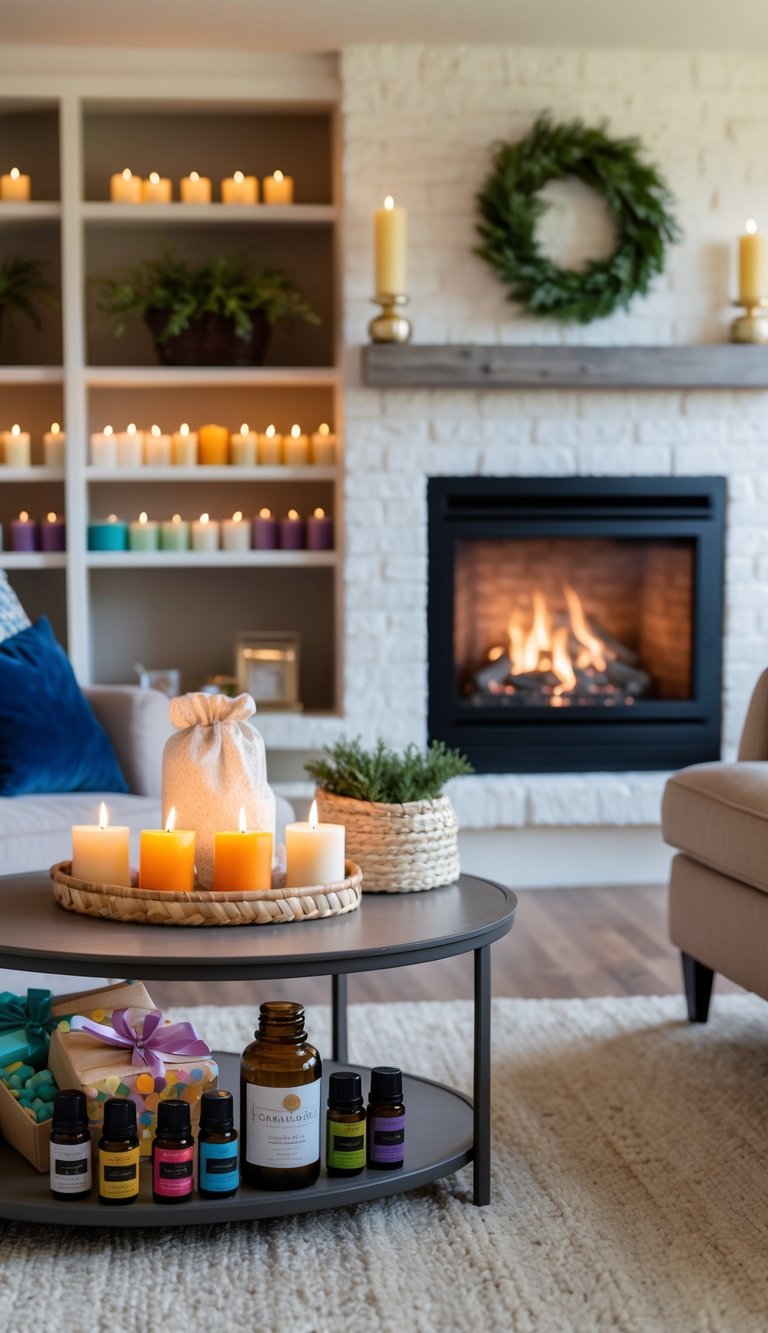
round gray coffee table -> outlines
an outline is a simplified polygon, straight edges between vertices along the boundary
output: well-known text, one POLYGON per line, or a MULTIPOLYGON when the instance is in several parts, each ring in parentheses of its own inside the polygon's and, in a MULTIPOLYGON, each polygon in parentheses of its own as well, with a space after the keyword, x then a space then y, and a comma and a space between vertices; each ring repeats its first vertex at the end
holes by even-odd
MULTIPOLYGON (((324 1077, 336 1067, 349 1067, 347 1049, 347 980, 349 973, 400 967, 474 952, 474 1094, 472 1102, 454 1089, 406 1074, 405 1095, 408 1118, 405 1168, 395 1172, 365 1171, 348 1182, 322 1173, 315 1187, 287 1192, 256 1191, 242 1185, 236 1197, 221 1202, 199 1199, 172 1210, 152 1203, 149 1181, 145 1179, 138 1202, 122 1210, 104 1209, 95 1197, 75 1204, 52 1200, 47 1181, 10 1148, 0 1143, 0 1217, 69 1225, 162 1226, 251 1219, 311 1211, 389 1195, 436 1180, 473 1161, 473 1200, 478 1206, 490 1202, 491 1118, 491 944, 510 932, 518 900, 509 889, 485 879, 463 874, 457 883, 423 893, 366 895, 359 911, 338 918, 261 927, 200 928, 133 925, 86 917, 64 911, 54 900, 48 873, 0 878, 0 967, 74 975, 140 976, 142 980, 260 980, 325 975, 332 977, 332 1062, 324 1062, 324 1077)), ((223 1086, 239 1087, 239 1056, 217 1053, 223 1086)))

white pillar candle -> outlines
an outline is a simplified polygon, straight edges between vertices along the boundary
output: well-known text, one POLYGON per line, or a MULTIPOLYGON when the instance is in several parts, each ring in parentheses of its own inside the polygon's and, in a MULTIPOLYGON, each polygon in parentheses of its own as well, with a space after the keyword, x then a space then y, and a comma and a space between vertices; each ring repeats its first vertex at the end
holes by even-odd
POLYGON ((19 468, 29 468, 31 464, 31 437, 29 432, 23 432, 18 424, 14 424, 10 431, 3 431, 4 461, 7 466, 19 468))
POLYGON ((178 466, 193 466, 197 464, 198 452, 198 440, 197 433, 191 431, 188 423, 182 423, 178 431, 173 433, 171 453, 172 464, 178 466))
POLYGON ((343 825, 331 824, 317 824, 317 804, 313 801, 308 822, 289 823, 286 827, 286 888, 335 883, 345 879, 345 829, 343 825))
POLYGON ((132 468, 138 468, 142 465, 143 457, 143 447, 144 433, 138 430, 134 423, 130 423, 126 431, 117 434, 117 461, 119 467, 132 468))
POLYGON ((238 552, 249 551, 251 547, 251 522, 244 519, 242 511, 236 511, 231 519, 227 519, 222 522, 222 546, 225 551, 238 552))
POLYGON ((72 877, 89 882, 125 886, 130 886, 130 830, 128 826, 109 826, 108 813, 106 805, 101 802, 99 825, 76 825, 72 827, 72 877))
POLYGON ((0 198, 5 201, 23 202, 29 200, 31 196, 31 183, 29 174, 22 174, 17 167, 13 167, 10 172, 0 177, 0 198))
POLYGON ((181 202, 187 204, 207 204, 211 202, 211 179, 200 175, 196 171, 192 171, 189 176, 181 179, 180 184, 180 194, 181 202))
POLYGON ((172 442, 170 435, 161 433, 160 426, 153 425, 149 432, 145 433, 143 440, 143 460, 145 465, 157 467, 168 467, 171 463, 172 442))
POLYGON ((233 433, 230 437, 230 454, 232 464, 236 466, 253 466, 256 462, 258 437, 256 432, 250 430, 247 424, 243 423, 238 432, 233 433))
POLYGON ((282 436, 276 432, 275 425, 269 424, 264 433, 258 435, 258 460, 261 465, 274 466, 282 464, 282 436))
POLYGON ((66 433, 62 431, 58 422, 53 422, 49 432, 45 432, 43 438, 44 464, 47 468, 64 468, 65 454, 66 433))
POLYGON ((330 429, 327 423, 322 423, 312 435, 311 440, 312 463, 319 466, 332 466, 336 464, 337 458, 337 437, 330 429))
POLYGON ((283 205, 293 203, 294 191, 294 182, 292 177, 284 175, 282 171, 276 170, 272 176, 265 177, 263 181, 263 189, 264 203, 270 205, 283 205))
POLYGON ((237 170, 232 177, 226 178, 221 181, 221 199, 224 204, 245 204, 249 205, 256 204, 258 200, 258 182, 255 176, 245 174, 237 170))
POLYGON ((172 199, 172 184, 170 178, 161 177, 159 173, 152 171, 148 178, 142 181, 142 203, 170 203, 172 199))
POLYGON ((290 467, 301 467, 307 465, 309 461, 309 437, 301 431, 300 426, 296 424, 292 426, 290 434, 283 438, 283 462, 290 467))
POLYGON ((209 514, 205 513, 192 523, 192 550, 196 552, 216 552, 219 548, 220 526, 219 521, 211 520, 209 514))
POLYGON ((113 468, 117 466, 118 460, 118 448, 117 437, 114 433, 111 425, 105 425, 103 432, 93 433, 90 438, 91 454, 91 462, 93 466, 113 468))
POLYGON ((375 270, 375 296, 406 294, 406 280, 407 214, 405 209, 395 207, 392 196, 386 196, 384 207, 374 211, 375 270))
POLYGON ((120 173, 113 174, 110 179, 110 200, 117 203, 138 204, 142 202, 142 181, 141 177, 133 175, 130 169, 126 168, 120 173))

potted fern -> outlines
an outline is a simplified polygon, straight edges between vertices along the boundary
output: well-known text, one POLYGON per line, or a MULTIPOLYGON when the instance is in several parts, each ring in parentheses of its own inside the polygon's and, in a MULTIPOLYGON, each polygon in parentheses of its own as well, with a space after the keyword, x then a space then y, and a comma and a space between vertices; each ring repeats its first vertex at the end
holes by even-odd
POLYGON ((0 337, 7 317, 9 325, 19 313, 30 319, 37 329, 41 324, 38 306, 42 304, 52 306, 55 302, 55 288, 44 276, 44 266, 40 261, 10 254, 0 261, 0 337))
POLYGON ((379 740, 373 749, 365 749, 359 739, 343 740, 325 749, 325 757, 308 761, 304 767, 317 784, 316 797, 320 821, 345 824, 347 855, 363 869, 363 892, 413 892, 453 882, 459 876, 458 825, 449 799, 442 791, 448 779, 474 771, 462 754, 434 741, 424 752, 413 744, 398 753, 379 740))
POLYGON ((216 365, 241 366, 261 364, 265 357, 272 327, 279 322, 293 323, 298 318, 315 325, 320 321, 299 292, 289 274, 272 267, 257 268, 246 254, 227 257, 211 256, 201 260, 186 260, 164 250, 158 258, 143 260, 113 278, 97 279, 100 309, 109 316, 115 336, 121 336, 130 320, 141 317, 150 329, 161 365, 211 366, 216 365))

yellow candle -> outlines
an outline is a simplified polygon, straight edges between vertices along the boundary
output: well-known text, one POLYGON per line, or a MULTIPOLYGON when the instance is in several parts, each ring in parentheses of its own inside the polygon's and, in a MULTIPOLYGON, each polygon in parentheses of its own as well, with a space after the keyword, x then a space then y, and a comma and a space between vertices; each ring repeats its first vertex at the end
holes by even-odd
POLYGON ((175 810, 172 806, 167 819, 165 830, 143 830, 140 837, 140 859, 139 882, 141 888, 177 892, 191 892, 194 888, 195 832, 190 830, 175 830, 175 810))
POLYGON ((270 205, 284 205, 293 203, 294 193, 294 182, 292 176, 286 176, 281 170, 276 170, 272 176, 266 176, 263 181, 263 187, 264 203, 270 205))
POLYGON ((299 424, 294 424, 291 429, 290 435, 284 437, 283 444, 283 459, 286 465, 293 467, 299 467, 307 465, 309 461, 309 437, 302 432, 299 424))
POLYGON ((31 183, 29 174, 22 174, 17 167, 13 167, 10 172, 0 177, 0 198, 5 201, 29 201, 31 193, 31 183))
POLYGON ((191 432, 188 423, 182 423, 178 431, 172 435, 172 464, 178 466, 193 466, 197 464, 198 458, 198 437, 196 432, 191 432))
POLYGON ((245 811, 241 806, 239 821, 239 832, 217 832, 214 836, 214 873, 212 891, 246 892, 271 889, 271 879, 273 839, 270 832, 247 831, 245 811))
POLYGON ((211 202, 211 179, 200 175, 194 170, 189 176, 181 179, 180 184, 180 194, 181 202, 187 204, 207 204, 211 202))
POLYGON ((93 883, 112 884, 123 886, 130 886, 130 830, 128 826, 110 826, 107 807, 103 801, 100 808, 98 825, 77 825, 72 827, 72 874, 75 878, 93 883))
POLYGON ((226 465, 229 461, 229 445, 230 433, 227 427, 213 424, 208 424, 200 427, 198 431, 198 462, 203 465, 226 465))
POLYGON ((268 466, 279 466, 282 462, 282 437, 276 430, 275 425, 269 424, 264 433, 258 435, 258 463, 268 466))
POLYGON ((322 423, 311 437, 312 453, 312 462, 317 465, 324 466, 333 466, 336 462, 337 439, 327 423, 322 423))
POLYGON ((110 201, 119 203, 138 204, 142 202, 142 179, 138 176, 134 176, 130 170, 126 168, 120 173, 113 174, 110 179, 110 201))
POLYGON ((252 205, 258 202, 258 182, 255 176, 249 175, 247 176, 237 170, 232 177, 226 178, 221 181, 221 196, 223 204, 243 204, 252 205))
POLYGON ((374 211, 375 269, 375 295, 389 295, 406 294, 407 215, 405 209, 395 207, 392 196, 386 196, 384 207, 374 211))
POLYGON ((170 203, 172 199, 172 184, 170 178, 162 178, 159 173, 152 171, 147 180, 142 181, 142 203, 170 203))
POLYGON ((317 823, 317 804, 313 801, 308 822, 289 823, 286 827, 286 888, 292 888, 338 882, 345 878, 345 829, 343 825, 317 823))
POLYGON ((755 305, 761 298, 768 297, 768 235, 758 232, 756 222, 750 218, 746 224, 746 233, 739 238, 739 301, 745 305, 755 305))

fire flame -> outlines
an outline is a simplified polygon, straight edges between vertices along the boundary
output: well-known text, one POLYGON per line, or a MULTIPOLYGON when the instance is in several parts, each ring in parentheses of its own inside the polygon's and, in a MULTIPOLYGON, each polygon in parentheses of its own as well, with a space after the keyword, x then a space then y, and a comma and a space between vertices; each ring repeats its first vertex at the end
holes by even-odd
MULTIPOLYGON (((572 587, 565 585, 564 594, 567 610, 567 621, 555 625, 545 597, 539 588, 533 591, 530 624, 526 624, 525 613, 517 609, 511 614, 508 625, 508 651, 511 676, 533 672, 552 672, 559 682, 552 691, 556 697, 575 689, 577 682, 574 666, 583 671, 591 667, 597 671, 605 671, 607 664, 606 645, 590 629, 580 597, 572 587), (574 641, 578 646, 577 650, 571 649, 574 641)), ((489 654, 489 660, 496 660, 504 650, 495 647, 489 654)))

